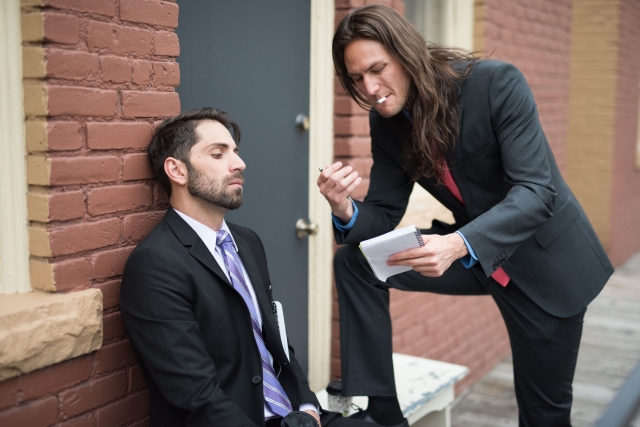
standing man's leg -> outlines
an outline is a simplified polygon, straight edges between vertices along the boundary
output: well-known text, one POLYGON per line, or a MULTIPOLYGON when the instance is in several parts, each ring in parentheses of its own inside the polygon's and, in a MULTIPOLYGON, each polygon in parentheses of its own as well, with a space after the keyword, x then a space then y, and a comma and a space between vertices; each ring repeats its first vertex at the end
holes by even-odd
POLYGON ((392 358, 392 328, 389 310, 389 287, 402 290, 430 292, 463 295, 477 295, 488 294, 482 284, 483 280, 478 269, 465 269, 461 263, 454 263, 441 278, 428 278, 412 271, 391 277, 387 283, 378 281, 357 245, 345 245, 337 251, 334 262, 334 267, 339 300, 342 377, 343 392, 347 395, 358 396, 369 396, 369 410, 374 420, 383 425, 395 425, 403 420, 396 395, 392 358))
POLYGON ((500 309, 508 331, 513 355, 514 379, 515 391, 519 409, 519 427, 564 427, 571 426, 572 385, 583 326, 583 320, 586 309, 570 318, 558 318, 547 313, 531 300, 512 281, 505 289, 492 280, 488 285, 488 289, 500 309))

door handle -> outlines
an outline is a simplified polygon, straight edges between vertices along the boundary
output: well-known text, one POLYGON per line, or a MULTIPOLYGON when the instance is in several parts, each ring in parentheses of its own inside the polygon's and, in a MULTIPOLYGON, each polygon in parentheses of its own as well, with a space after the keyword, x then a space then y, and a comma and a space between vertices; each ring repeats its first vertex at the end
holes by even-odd
POLYGON ((302 239, 310 235, 317 235, 319 227, 317 223, 312 222, 308 222, 307 220, 301 218, 296 221, 296 234, 299 239, 302 239))
POLYGON ((298 114, 295 119, 296 127, 301 131, 306 131, 309 129, 310 125, 310 118, 303 114, 298 114))

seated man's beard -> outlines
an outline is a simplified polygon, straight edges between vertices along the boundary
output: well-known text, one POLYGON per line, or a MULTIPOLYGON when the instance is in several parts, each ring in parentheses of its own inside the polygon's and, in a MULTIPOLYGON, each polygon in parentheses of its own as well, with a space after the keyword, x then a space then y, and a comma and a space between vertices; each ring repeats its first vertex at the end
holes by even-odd
POLYGON ((187 190, 193 196, 199 198, 217 206, 230 210, 238 209, 242 203, 242 188, 231 190, 227 185, 232 181, 242 179, 242 173, 237 173, 226 178, 220 182, 215 182, 191 166, 187 164, 188 176, 187 190))

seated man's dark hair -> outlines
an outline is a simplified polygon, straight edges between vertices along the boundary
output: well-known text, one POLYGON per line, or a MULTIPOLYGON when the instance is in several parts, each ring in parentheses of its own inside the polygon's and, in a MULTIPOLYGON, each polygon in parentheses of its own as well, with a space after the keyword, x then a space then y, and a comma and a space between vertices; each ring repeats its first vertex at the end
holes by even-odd
POLYGON ((156 128, 148 148, 148 155, 151 167, 155 175, 169 196, 171 196, 171 183, 164 170, 164 162, 169 156, 190 165, 190 150, 198 141, 196 130, 197 126, 204 120, 215 120, 230 130, 237 145, 240 141, 241 133, 239 125, 230 119, 227 113, 210 107, 205 107, 200 109, 189 110, 171 118, 165 120, 156 128))

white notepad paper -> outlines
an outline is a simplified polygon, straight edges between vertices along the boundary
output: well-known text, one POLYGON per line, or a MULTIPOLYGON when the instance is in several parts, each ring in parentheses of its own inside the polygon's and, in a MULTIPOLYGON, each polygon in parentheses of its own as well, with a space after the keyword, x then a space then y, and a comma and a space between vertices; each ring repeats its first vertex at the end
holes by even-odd
POLYGON ((394 275, 411 270, 412 268, 408 266, 390 266, 386 264, 391 255, 410 249, 425 246, 420 231, 413 225, 397 229, 377 237, 360 242, 360 248, 376 276, 381 281, 386 282, 387 278, 394 275))

